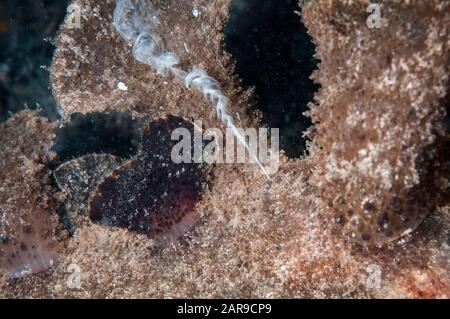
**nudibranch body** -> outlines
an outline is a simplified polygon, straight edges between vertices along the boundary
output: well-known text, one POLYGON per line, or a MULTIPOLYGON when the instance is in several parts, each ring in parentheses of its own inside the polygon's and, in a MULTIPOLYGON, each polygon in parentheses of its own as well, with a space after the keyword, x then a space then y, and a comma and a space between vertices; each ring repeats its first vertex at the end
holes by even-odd
POLYGON ((114 12, 114 25, 116 29, 127 42, 133 45, 133 55, 137 61, 152 66, 161 75, 171 74, 177 78, 188 88, 193 87, 204 95, 215 107, 218 118, 230 128, 237 139, 250 153, 252 158, 259 166, 264 174, 270 179, 266 170, 259 160, 254 150, 248 144, 245 139, 235 126, 232 116, 228 113, 227 109, 228 99, 223 93, 217 80, 207 74, 204 70, 194 67, 189 73, 175 66, 180 63, 180 59, 177 54, 165 50, 163 41, 154 30, 158 24, 159 18, 151 3, 145 0, 117 0, 116 6, 114 12))
POLYGON ((445 143, 444 117, 449 111, 444 99, 448 91, 450 55, 449 45, 450 23, 448 5, 438 1, 418 1, 411 3, 393 1, 382 6, 386 24, 377 29, 367 28, 366 1, 340 1, 334 0, 307 4, 303 10, 306 24, 315 41, 320 44, 317 54, 322 63, 314 78, 324 86, 316 96, 317 105, 311 109, 311 116, 315 124, 311 152, 316 159, 313 182, 320 190, 327 209, 332 212, 334 225, 340 229, 344 237, 366 245, 384 245, 414 231, 428 215, 436 211, 448 195, 448 172, 446 167, 449 160, 448 147, 445 143), (317 24, 317 12, 328 13, 321 24, 317 24), (335 37, 343 40, 328 41, 335 37))

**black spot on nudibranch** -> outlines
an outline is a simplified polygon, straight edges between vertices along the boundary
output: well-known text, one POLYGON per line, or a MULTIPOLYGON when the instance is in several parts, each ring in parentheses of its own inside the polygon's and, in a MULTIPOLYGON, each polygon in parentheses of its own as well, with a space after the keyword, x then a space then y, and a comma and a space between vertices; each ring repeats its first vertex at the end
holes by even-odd
POLYGON ((341 224, 345 221, 345 217, 343 213, 340 213, 335 216, 335 221, 337 224, 341 224))
POLYGON ((371 202, 365 202, 363 205, 364 210, 366 211, 370 211, 374 210, 375 207, 374 206, 371 202))
POLYGON ((172 132, 178 128, 187 129, 191 135, 191 154, 194 154, 194 128, 193 124, 180 118, 170 116, 165 119, 152 122, 143 130, 141 152, 135 157, 121 165, 108 176, 98 185, 97 190, 90 203, 90 217, 93 222, 104 225, 123 228, 155 238, 162 238, 172 240, 182 235, 196 223, 198 215, 195 209, 196 204, 201 198, 203 188, 207 175, 206 169, 202 164, 192 163, 184 163, 176 164, 171 158, 173 146, 179 142, 171 139, 172 132))
POLYGON ((9 238, 8 237, 4 235, 0 235, 0 245, 8 245, 9 241, 9 238))
POLYGON ((26 234, 32 234, 33 232, 33 228, 31 226, 27 225, 23 227, 23 232, 26 234))
POLYGON ((20 248, 22 251, 26 251, 28 249, 27 245, 23 242, 20 244, 20 248))
POLYGON ((388 228, 389 222, 389 215, 387 212, 383 212, 378 218, 378 229, 382 232, 386 232, 384 231, 388 228))

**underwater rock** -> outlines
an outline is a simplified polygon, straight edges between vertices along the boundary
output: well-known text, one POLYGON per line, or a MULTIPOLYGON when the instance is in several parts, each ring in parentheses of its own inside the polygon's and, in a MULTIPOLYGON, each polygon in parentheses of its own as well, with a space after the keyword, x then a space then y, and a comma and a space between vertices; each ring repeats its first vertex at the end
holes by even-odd
POLYGON ((106 175, 110 173, 121 163, 121 159, 112 155, 106 154, 91 154, 66 162, 55 169, 53 174, 58 185, 63 192, 64 198, 64 216, 63 221, 66 227, 72 232, 84 221, 89 220, 86 212, 91 194, 96 190, 97 185, 102 179, 106 175))
POLYGON ((47 167, 48 163, 54 158, 55 154, 50 151, 52 144, 54 126, 45 119, 37 116, 37 113, 28 110, 17 113, 6 122, 0 125, 0 144, 2 148, 0 154, 0 270, 5 272, 8 278, 18 278, 45 271, 56 264, 59 257, 57 234, 56 232, 58 223, 55 212, 57 205, 55 198, 55 191, 51 188, 49 179, 50 171, 47 167))
POLYGON ((445 103, 445 98, 448 93, 450 68, 450 3, 443 1, 392 1, 381 4, 381 28, 371 28, 367 25, 369 1, 333 1, 312 1, 304 7, 304 21, 318 47, 317 56, 321 61, 319 70, 313 76, 322 87, 310 112, 315 125, 311 132, 312 142, 311 153, 318 157, 313 180, 322 193, 324 203, 333 214, 336 225, 346 237, 367 245, 384 244, 411 232, 421 223, 428 214, 435 212, 442 200, 450 195, 441 186, 441 179, 450 177, 444 174, 443 163, 449 159, 449 153, 444 151, 444 116, 449 110, 445 103))
POLYGON ((168 240, 175 239, 182 235, 194 225, 198 218, 195 206, 200 199, 207 175, 202 164, 194 163, 194 125, 180 118, 169 116, 164 119, 152 122, 145 128, 142 137, 142 152, 134 158, 124 163, 110 174, 99 184, 90 204, 90 216, 91 220, 102 225, 120 227, 139 233, 146 234, 150 237, 158 237, 168 240), (184 151, 189 151, 189 163, 184 162, 177 164, 172 160, 172 149, 178 142, 171 140, 172 131, 180 128, 186 129, 191 135, 189 149, 184 151))

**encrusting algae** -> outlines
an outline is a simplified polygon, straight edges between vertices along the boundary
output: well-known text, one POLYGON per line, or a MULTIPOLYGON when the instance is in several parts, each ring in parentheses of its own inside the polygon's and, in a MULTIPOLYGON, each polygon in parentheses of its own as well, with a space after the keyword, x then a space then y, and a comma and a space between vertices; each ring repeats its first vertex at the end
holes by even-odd
MULTIPOLYGON (((314 126, 309 133, 312 139, 308 157, 288 161, 281 153, 280 169, 269 182, 256 165, 220 164, 209 166, 207 176, 195 168, 199 196, 174 197, 172 205, 196 212, 196 221, 168 242, 148 235, 148 223, 141 232, 133 228, 144 220, 138 213, 125 227, 113 219, 117 212, 119 221, 131 206, 102 210, 116 198, 139 196, 142 190, 158 194, 153 185, 145 185, 144 178, 161 180, 160 185, 170 190, 179 186, 167 171, 142 168, 154 165, 151 150, 170 146, 144 134, 153 123, 167 123, 160 119, 176 118, 188 125, 195 119, 202 119, 205 127, 220 127, 221 123, 201 94, 188 90, 171 78, 161 79, 150 67, 134 61, 129 47, 111 25, 115 1, 75 0, 82 10, 82 29, 61 28, 52 70, 54 92, 68 119, 72 113, 102 112, 110 109, 129 112, 137 118, 145 118, 149 126, 143 129, 142 150, 112 170, 97 184, 89 212, 61 248, 58 261, 44 274, 2 281, 1 297, 145 297, 269 297, 450 298, 450 244, 449 175, 448 133, 441 126, 448 111, 450 4, 440 1, 385 1, 383 7, 390 32, 366 29, 367 1, 312 0, 302 8, 302 18, 312 35, 321 64, 313 77, 321 86, 311 110, 314 126), (79 269, 79 288, 68 284, 72 264, 79 269), (126 85, 127 90, 118 88, 118 81, 126 85), (136 184, 127 186, 131 175, 136 184), (379 274, 379 280, 373 281, 373 274, 379 274)), ((232 59, 223 51, 221 30, 231 1, 174 1, 151 1, 164 14, 159 31, 170 51, 180 53, 181 65, 198 65, 216 78, 230 100, 229 110, 240 127, 255 126, 261 117, 250 109, 251 93, 239 87, 239 80, 233 74, 232 59), (192 13, 193 7, 201 9, 195 17, 192 13)), ((28 220, 38 211, 43 221, 56 217, 56 203, 50 200, 55 191, 48 182, 52 126, 31 111, 16 115, 0 127, 10 146, 1 153, 0 177, 14 180, 14 186, 2 189, 0 207, 9 216, 28 220), (36 185, 28 198, 39 196, 39 210, 11 211, 7 198, 21 198, 21 185, 36 185), (22 174, 32 167, 16 161, 34 157, 32 174, 22 174)), ((13 234, 16 226, 8 228, 2 223, 2 233, 13 234)), ((54 233, 54 223, 45 223, 48 233, 54 233)), ((43 236, 47 241, 57 237, 43 236)))

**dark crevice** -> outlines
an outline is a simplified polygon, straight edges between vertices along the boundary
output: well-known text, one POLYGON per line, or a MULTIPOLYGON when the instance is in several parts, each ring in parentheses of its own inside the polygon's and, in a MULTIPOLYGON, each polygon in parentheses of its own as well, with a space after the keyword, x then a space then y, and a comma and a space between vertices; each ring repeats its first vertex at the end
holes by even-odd
MULTIPOLYGON (((137 154, 140 147, 140 140, 141 130, 144 121, 135 119, 127 113, 113 111, 102 113, 97 112, 86 114, 76 113, 71 116, 70 119, 55 130, 55 138, 54 145, 52 149, 57 155, 56 159, 50 164, 50 168, 56 173, 61 166, 61 164, 66 163, 74 159, 80 159, 85 156, 91 154, 108 154, 116 156, 121 160, 125 160, 137 154)), ((73 216, 69 214, 68 206, 78 213, 79 209, 73 209, 74 203, 73 198, 79 199, 81 194, 69 194, 72 201, 66 202, 58 207, 57 212, 62 227, 67 230, 72 235, 76 228, 76 222, 73 221, 73 216)), ((52 186, 56 189, 62 191, 53 173, 50 178, 52 186)), ((100 165, 102 162, 96 162, 94 158, 91 166, 100 165)), ((91 174, 88 178, 93 179, 96 174, 91 174)), ((70 172, 80 168, 75 167, 67 172, 70 172)), ((82 201, 84 203, 76 203, 88 205, 82 201)))
POLYGON ((311 125, 311 120, 302 114, 308 110, 308 103, 313 100, 314 93, 318 90, 318 86, 311 81, 310 76, 317 66, 318 62, 314 57, 315 47, 310 38, 305 27, 296 11, 300 10, 297 0, 266 1, 254 0, 235 0, 232 5, 229 20, 224 29, 226 50, 231 53, 236 62, 236 72, 242 80, 245 86, 255 88, 257 106, 263 113, 263 121, 266 126, 280 129, 280 147, 285 151, 286 155, 292 158, 298 157, 305 153, 306 138, 302 135, 311 125))

